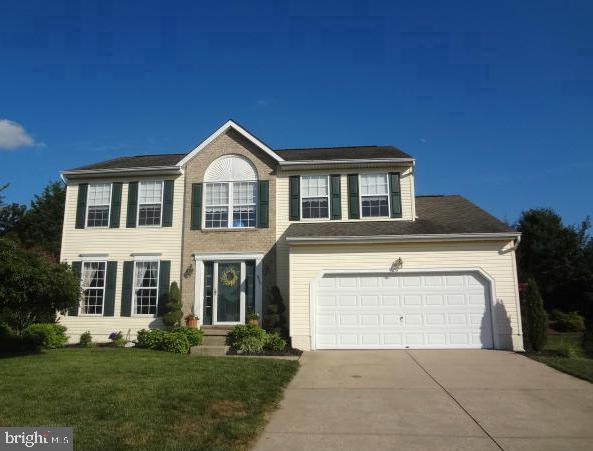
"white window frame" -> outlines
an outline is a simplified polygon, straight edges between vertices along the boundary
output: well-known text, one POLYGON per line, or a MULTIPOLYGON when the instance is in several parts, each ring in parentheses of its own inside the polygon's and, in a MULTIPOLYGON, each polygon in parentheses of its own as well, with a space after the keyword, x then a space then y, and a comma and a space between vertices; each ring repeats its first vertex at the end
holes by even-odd
POLYGON ((358 174, 359 194, 359 205, 360 217, 361 219, 370 218, 372 219, 377 218, 379 219, 390 218, 391 208, 391 203, 389 187, 389 174, 386 172, 370 172, 368 173, 358 174), (362 175, 384 175, 387 183, 387 191, 386 195, 388 203, 388 210, 387 215, 383 216, 364 216, 362 208, 362 201, 363 197, 379 197, 384 195, 373 194, 375 195, 362 195, 362 175))
POLYGON ((299 212, 301 220, 312 221, 324 221, 330 219, 331 211, 331 203, 330 182, 330 178, 329 174, 306 174, 300 176, 299 183, 299 212), (323 175, 326 179, 327 189, 327 195, 325 196, 303 197, 302 193, 303 193, 302 187, 303 185, 303 178, 308 177, 319 177, 323 175), (303 198, 312 199, 321 199, 325 197, 327 198, 327 209, 328 213, 326 217, 310 218, 305 218, 303 215, 303 198))
MULTIPOLYGON (((107 277, 107 260, 82 260, 81 265, 81 271, 80 282, 82 294, 82 298, 79 303, 78 310, 78 316, 89 316, 100 317, 104 316, 104 309, 106 289, 107 277), (105 270, 103 284, 103 291, 101 309, 101 314, 93 313, 82 313, 82 307, 85 300, 84 297, 84 292, 85 288, 83 287, 84 275, 84 267, 85 263, 91 264, 94 263, 105 263, 105 270)), ((86 287, 86 289, 96 289, 102 287, 86 287)))
POLYGON ((253 229, 257 228, 258 200, 257 180, 239 180, 235 181, 220 181, 204 182, 204 187, 202 195, 202 230, 210 230, 245 229, 253 229), (237 207, 253 205, 255 213, 255 222, 254 226, 233 226, 233 208, 235 207, 234 200, 234 183, 240 184, 243 183, 249 183, 254 184, 254 204, 236 204, 237 207), (228 187, 228 203, 225 205, 206 205, 206 193, 208 185, 214 185, 217 184, 226 184, 228 187), (206 210, 208 207, 213 208, 228 207, 227 222, 227 227, 206 227, 206 210))
POLYGON ((163 208, 164 186, 164 181, 165 180, 161 179, 142 180, 138 182, 138 199, 137 208, 136 227, 162 227, 163 215, 163 208), (155 224, 139 225, 139 217, 140 209, 141 205, 155 205, 153 204, 140 204, 140 185, 143 183, 151 183, 153 182, 160 182, 161 184, 160 219, 159 225, 155 224))
POLYGON ((112 199, 113 189, 113 183, 107 182, 97 182, 88 184, 86 201, 85 220, 85 228, 97 229, 106 228, 110 228, 111 210, 112 199), (108 210, 108 221, 106 226, 89 226, 88 223, 89 204, 90 188, 93 185, 107 185, 108 183, 110 191, 109 197, 108 210))
MULTIPOLYGON (((147 256, 140 257, 134 258, 133 274, 132 295, 132 316, 139 317, 148 317, 153 318, 158 316, 159 303, 160 283, 160 260, 161 259, 147 256), (154 314, 141 314, 137 313, 137 296, 136 292, 138 288, 136 285, 137 280, 136 277, 136 268, 138 263, 157 262, 157 273, 156 278, 157 282, 156 289, 156 310, 154 314)), ((152 287, 148 289, 155 289, 152 287)))

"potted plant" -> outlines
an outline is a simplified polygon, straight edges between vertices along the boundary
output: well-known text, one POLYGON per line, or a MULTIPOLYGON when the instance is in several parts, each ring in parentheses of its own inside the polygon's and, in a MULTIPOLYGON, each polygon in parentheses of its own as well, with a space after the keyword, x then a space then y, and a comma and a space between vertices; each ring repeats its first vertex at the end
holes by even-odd
POLYGON ((246 318, 246 320, 248 324, 257 325, 259 324, 259 320, 260 318, 259 314, 252 310, 251 310, 247 313, 246 318))
POLYGON ((186 316, 185 321, 187 327, 190 328, 198 328, 198 323, 199 319, 196 315, 192 314, 190 314, 186 316))

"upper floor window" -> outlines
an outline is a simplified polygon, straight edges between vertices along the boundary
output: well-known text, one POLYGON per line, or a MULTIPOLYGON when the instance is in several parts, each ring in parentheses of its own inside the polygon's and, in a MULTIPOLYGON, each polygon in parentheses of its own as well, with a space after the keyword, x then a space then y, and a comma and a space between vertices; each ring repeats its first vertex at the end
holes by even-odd
POLYGON ((216 159, 207 169, 204 178, 205 185, 204 200, 204 225, 205 229, 234 228, 250 228, 256 226, 257 188, 257 172, 250 162, 241 156, 233 155, 228 155, 216 159))
POLYGON ((159 260, 152 260, 148 261, 135 261, 133 294, 134 296, 134 314, 139 315, 156 315, 157 311, 158 301, 159 260))
POLYGON ((360 174, 360 197, 362 217, 389 217, 389 187, 387 173, 372 173, 370 174, 360 174))
POLYGON ((329 175, 309 175, 301 177, 301 200, 302 218, 306 219, 315 218, 329 218, 329 175))
POLYGON ((97 183, 88 185, 86 225, 88 227, 108 227, 109 225, 110 208, 111 200, 111 183, 97 183))
POLYGON ((138 226, 160 226, 162 217, 163 182, 164 181, 139 181, 138 198, 138 226))
POLYGON ((106 265, 106 261, 85 261, 82 265, 81 277, 82 299, 80 306, 80 315, 102 315, 105 295, 106 265))

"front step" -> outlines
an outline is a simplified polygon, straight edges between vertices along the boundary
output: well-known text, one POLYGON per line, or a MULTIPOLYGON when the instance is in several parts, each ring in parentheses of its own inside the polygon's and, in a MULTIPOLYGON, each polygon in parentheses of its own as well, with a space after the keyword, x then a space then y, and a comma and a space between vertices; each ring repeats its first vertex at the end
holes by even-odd
POLYGON ((202 345, 198 346, 194 346, 190 348, 190 355, 195 356, 223 356, 227 354, 229 347, 227 346, 219 346, 202 345))
POLYGON ((224 335, 204 335, 203 338, 202 345, 205 346, 224 346, 226 343, 226 334, 224 335))

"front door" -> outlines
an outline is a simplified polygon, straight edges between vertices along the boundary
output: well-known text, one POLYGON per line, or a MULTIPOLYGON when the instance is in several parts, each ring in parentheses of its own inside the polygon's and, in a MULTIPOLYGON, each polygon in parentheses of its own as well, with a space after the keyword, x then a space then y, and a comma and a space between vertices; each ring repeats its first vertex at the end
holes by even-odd
POLYGON ((243 323, 245 312, 241 307, 242 279, 242 262, 214 262, 214 279, 215 283, 214 300, 214 324, 236 324, 243 323))

